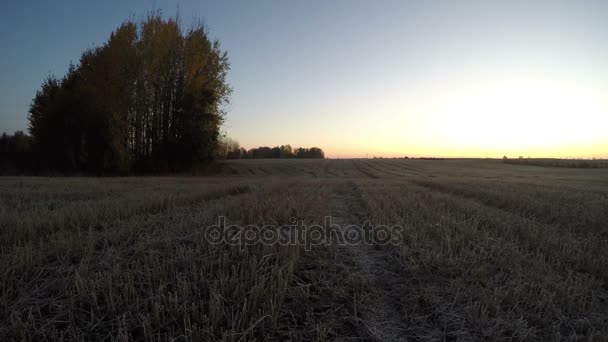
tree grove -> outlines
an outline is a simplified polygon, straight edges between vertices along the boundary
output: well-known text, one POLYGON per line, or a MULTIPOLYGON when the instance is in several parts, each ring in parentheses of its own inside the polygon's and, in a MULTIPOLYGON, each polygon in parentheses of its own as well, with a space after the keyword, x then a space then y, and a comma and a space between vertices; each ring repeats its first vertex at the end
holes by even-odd
POLYGON ((167 171, 180 169, 198 162, 211 160, 217 148, 220 129, 224 116, 223 105, 228 102, 231 91, 226 79, 229 63, 226 52, 222 51, 218 40, 211 40, 200 22, 185 31, 177 19, 163 19, 159 13, 152 13, 140 22, 126 21, 113 32, 104 45, 84 51, 77 65, 71 65, 66 75, 60 79, 51 76, 46 79, 30 105, 29 116, 29 131, 33 138, 33 150, 39 168, 102 173, 122 173, 132 171, 167 171))

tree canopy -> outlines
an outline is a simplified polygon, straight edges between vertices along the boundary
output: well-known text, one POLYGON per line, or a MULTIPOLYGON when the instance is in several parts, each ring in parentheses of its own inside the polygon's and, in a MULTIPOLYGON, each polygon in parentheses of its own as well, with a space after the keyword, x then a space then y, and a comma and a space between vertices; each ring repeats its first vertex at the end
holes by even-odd
POLYGON ((213 159, 218 147, 220 127, 224 119, 223 105, 228 102, 231 91, 226 79, 229 63, 226 52, 221 50, 219 41, 210 39, 202 24, 198 23, 187 29, 183 28, 178 19, 163 19, 160 13, 152 13, 139 23, 129 20, 120 25, 102 46, 86 50, 77 65, 71 65, 66 75, 61 78, 50 76, 43 83, 32 102, 29 111, 29 131, 33 139, 32 146, 38 168, 65 171, 83 171, 99 173, 120 173, 132 171, 170 171, 213 159))

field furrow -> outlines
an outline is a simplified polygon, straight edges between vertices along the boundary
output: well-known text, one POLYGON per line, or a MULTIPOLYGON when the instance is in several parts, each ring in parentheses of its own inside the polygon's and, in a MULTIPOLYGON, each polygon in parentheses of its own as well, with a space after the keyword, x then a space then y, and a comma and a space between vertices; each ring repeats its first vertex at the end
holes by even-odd
POLYGON ((606 333, 601 313, 608 308, 606 304, 607 297, 600 271, 602 265, 585 256, 586 252, 575 238, 537 226, 526 220, 475 201, 462 199, 405 183, 395 182, 380 185, 374 182, 364 182, 362 187, 367 204, 370 208, 372 222, 376 224, 399 224, 405 228, 404 241, 400 248, 400 257, 393 262, 404 264, 404 271, 409 281, 402 293, 401 305, 406 319, 410 320, 410 336, 420 339, 424 336, 436 338, 466 336, 476 339, 488 338, 493 340, 514 336, 523 339, 552 339, 559 334, 570 337, 582 334, 580 330, 573 329, 579 317, 587 317, 587 326, 583 328, 585 334, 599 337, 606 333), (551 330, 560 322, 556 331, 551 330))

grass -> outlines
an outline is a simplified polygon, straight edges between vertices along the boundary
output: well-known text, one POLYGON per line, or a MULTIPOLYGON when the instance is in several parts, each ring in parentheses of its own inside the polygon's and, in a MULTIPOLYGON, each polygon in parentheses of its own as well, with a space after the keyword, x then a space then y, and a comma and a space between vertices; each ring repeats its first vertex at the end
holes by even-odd
POLYGON ((602 159, 566 159, 544 158, 520 158, 516 159, 502 159, 506 163, 513 164, 526 165, 530 165, 548 167, 555 167, 578 168, 608 168, 608 160, 602 159))
POLYGON ((364 159, 360 160, 241 160, 225 162, 217 175, 204 177, 62 178, 0 177, 0 336, 9 341, 105 340, 126 341, 377 340, 440 341, 608 341, 608 175, 605 169, 560 168, 505 164, 499 160, 364 159), (209 243, 205 238, 206 228, 216 223, 221 215, 231 224, 288 224, 293 217, 307 224, 322 224, 329 215, 341 226, 369 221, 374 225, 400 225, 406 228, 400 245, 374 246, 314 246, 310 251, 301 246, 251 244, 245 247, 209 243))

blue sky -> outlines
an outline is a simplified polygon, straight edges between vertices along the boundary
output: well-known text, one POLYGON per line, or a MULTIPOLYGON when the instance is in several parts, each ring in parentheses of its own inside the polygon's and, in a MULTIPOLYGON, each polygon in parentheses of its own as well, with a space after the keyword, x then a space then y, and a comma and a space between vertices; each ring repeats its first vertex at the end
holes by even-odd
POLYGON ((26 130, 28 105, 43 79, 50 73, 62 76, 70 61, 77 62, 82 51, 105 41, 113 29, 128 17, 140 18, 153 8, 162 9, 164 16, 174 15, 179 8, 184 24, 202 17, 212 36, 218 38, 230 57, 232 68, 228 77, 234 91, 224 130, 246 147, 286 144, 323 147, 332 157, 423 155, 470 156, 501 156, 505 154, 556 156, 608 156, 607 126, 608 110, 608 2, 512 1, 216 1, 26 1, 0 4, 0 45, 3 49, 0 65, 0 131, 26 130))

